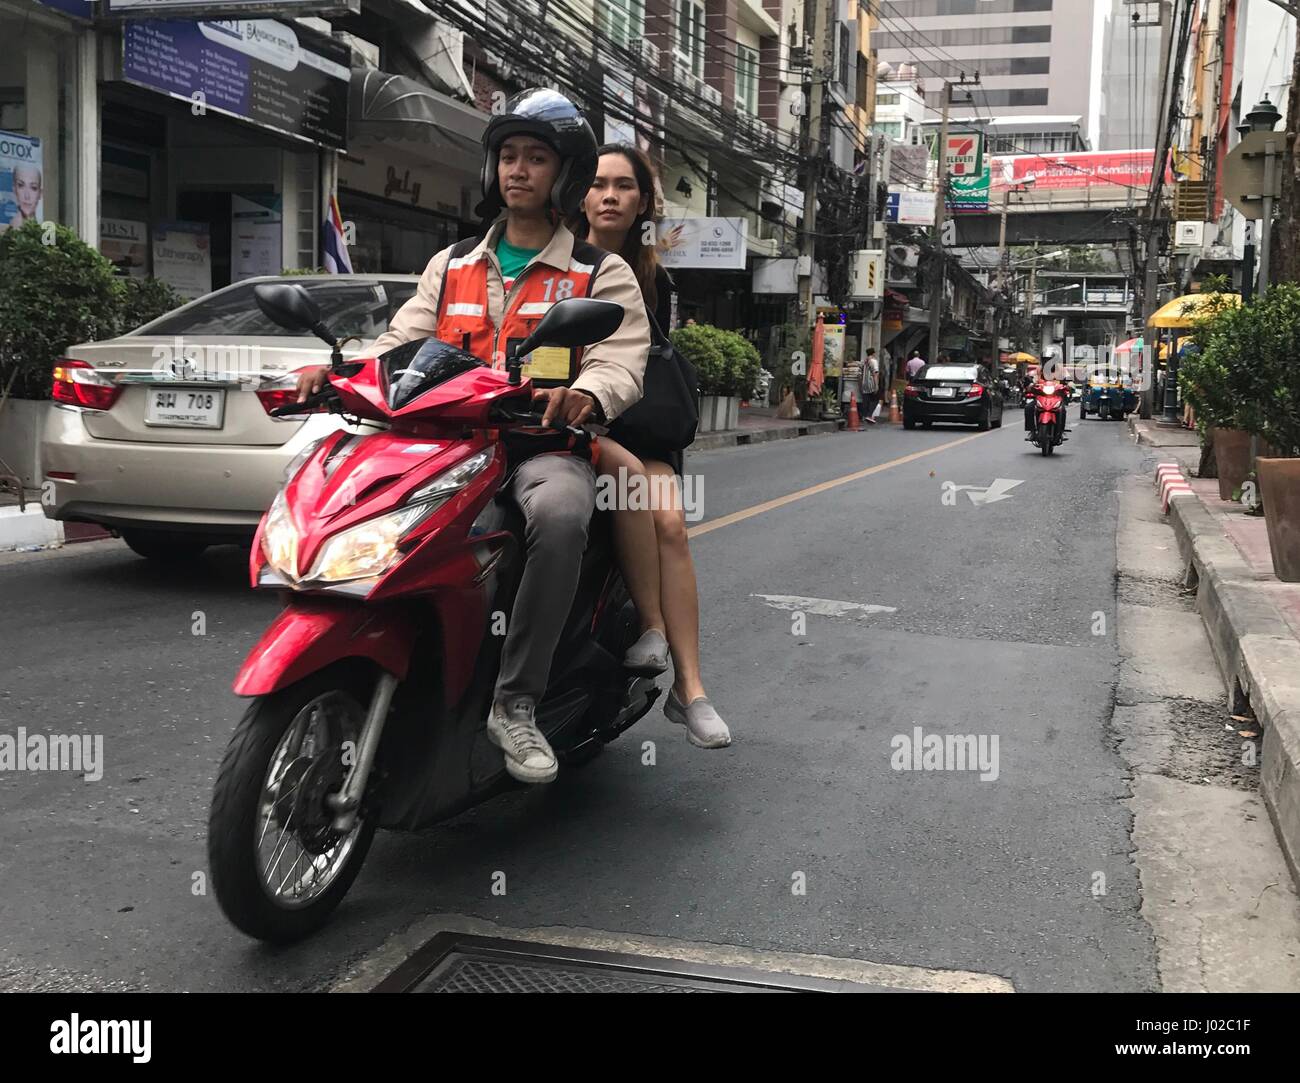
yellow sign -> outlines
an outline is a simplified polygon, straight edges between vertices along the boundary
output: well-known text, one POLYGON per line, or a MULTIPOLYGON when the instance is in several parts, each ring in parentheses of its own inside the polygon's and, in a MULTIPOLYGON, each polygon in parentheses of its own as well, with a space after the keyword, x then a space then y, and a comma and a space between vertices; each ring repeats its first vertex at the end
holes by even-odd
POLYGON ((537 380, 548 380, 569 381, 570 375, 571 349, 564 347, 538 347, 531 352, 521 371, 524 377, 537 380))

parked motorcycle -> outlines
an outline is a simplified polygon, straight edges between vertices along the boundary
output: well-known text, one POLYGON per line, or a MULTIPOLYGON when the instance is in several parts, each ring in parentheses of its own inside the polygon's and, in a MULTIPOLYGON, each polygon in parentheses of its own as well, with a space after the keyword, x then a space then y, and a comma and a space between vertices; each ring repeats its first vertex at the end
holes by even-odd
POLYGON ((1026 438, 1036 445, 1044 456, 1050 456, 1055 448, 1066 441, 1066 404, 1071 396, 1069 386, 1055 381, 1037 383, 1027 395, 1026 409, 1032 410, 1033 424, 1026 438))
MULTIPOLYGON (((485 728, 509 615, 526 553, 521 512, 504 494, 515 465, 535 453, 560 452, 591 457, 591 437, 579 428, 542 428, 520 360, 536 346, 585 346, 611 335, 624 317, 621 305, 581 297, 555 303, 528 338, 510 349, 505 372, 435 338, 406 343, 376 358, 346 364, 310 295, 294 284, 267 284, 255 291, 260 309, 281 327, 318 335, 334 349, 327 389, 277 413, 329 408, 349 418, 388 423, 384 431, 332 433, 298 457, 256 533, 249 567, 254 587, 285 591, 286 605, 245 660, 233 688, 252 700, 229 743, 214 788, 209 823, 209 868, 219 906, 236 928, 263 941, 288 942, 308 935, 329 919, 361 868, 376 829, 422 830, 515 786, 485 728)), ((620 661, 637 634, 636 616, 612 556, 608 512, 594 517, 575 599, 554 656, 548 689, 537 706, 538 723, 565 765, 582 764, 651 709, 660 691, 653 680, 627 673, 620 661)))

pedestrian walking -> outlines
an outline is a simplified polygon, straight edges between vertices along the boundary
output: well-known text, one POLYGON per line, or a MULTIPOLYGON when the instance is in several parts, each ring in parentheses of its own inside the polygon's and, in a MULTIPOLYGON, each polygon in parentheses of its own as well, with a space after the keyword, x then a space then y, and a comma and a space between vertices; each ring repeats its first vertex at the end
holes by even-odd
POLYGON ((869 347, 863 366, 860 379, 862 395, 862 419, 868 423, 874 425, 880 409, 881 379, 880 363, 874 347, 869 347))

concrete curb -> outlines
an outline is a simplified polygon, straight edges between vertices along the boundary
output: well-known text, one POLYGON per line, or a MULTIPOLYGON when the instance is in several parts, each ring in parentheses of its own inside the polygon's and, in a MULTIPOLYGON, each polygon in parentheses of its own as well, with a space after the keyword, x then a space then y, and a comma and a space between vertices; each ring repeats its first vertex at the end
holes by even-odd
POLYGON ((1294 881, 1300 888, 1300 643, 1268 597, 1267 577, 1249 566, 1198 496, 1173 501, 1169 514, 1187 570, 1188 582, 1197 586, 1196 601, 1224 682, 1229 709, 1236 714, 1247 702, 1264 731, 1260 789, 1294 881))
POLYGON ((793 421, 787 426, 777 428, 745 430, 728 430, 703 434, 697 437, 688 450, 700 451, 732 446, 747 445, 802 436, 827 434, 839 431, 840 423, 836 421, 821 421, 817 422, 793 421))
POLYGON ((17 505, 0 507, 0 551, 60 545, 64 542, 63 523, 45 517, 39 500, 27 502, 26 511, 20 511, 17 505))

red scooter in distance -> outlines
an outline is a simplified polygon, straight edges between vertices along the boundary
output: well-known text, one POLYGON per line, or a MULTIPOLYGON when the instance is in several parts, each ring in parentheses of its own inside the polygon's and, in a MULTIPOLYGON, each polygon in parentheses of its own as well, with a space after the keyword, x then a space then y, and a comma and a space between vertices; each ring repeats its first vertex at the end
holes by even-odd
POLYGON ((1044 381, 1033 386, 1025 408, 1033 410, 1034 424, 1027 438, 1039 448, 1043 456, 1050 456, 1055 448, 1066 440, 1066 404, 1071 396, 1068 385, 1054 381, 1044 381))
MULTIPOLYGON (((265 284, 254 291, 262 313, 284 328, 321 337, 333 348, 328 388, 303 403, 277 408, 281 415, 329 407, 355 423, 380 422, 369 435, 340 429, 307 449, 286 469, 286 481, 258 528, 249 565, 253 587, 284 592, 287 604, 249 654, 233 687, 252 701, 230 740, 214 786, 209 822, 209 868, 218 905, 235 927, 260 940, 285 943, 309 935, 326 921, 356 878, 376 829, 422 830, 517 785, 505 772, 502 753, 488 741, 485 728, 508 620, 526 553, 521 512, 504 493, 516 463, 541 452, 592 456, 593 439, 580 428, 542 428, 519 360, 537 346, 583 347, 611 335, 624 318, 621 305, 582 297, 554 303, 528 338, 511 349, 504 372, 436 338, 405 343, 379 357, 347 363, 309 294, 294 284, 265 284)), ((653 680, 626 672, 620 659, 638 634, 638 622, 613 558, 608 511, 593 517, 575 599, 554 655, 548 689, 537 706, 538 723, 566 767, 583 763, 650 710, 661 691, 653 680)))

